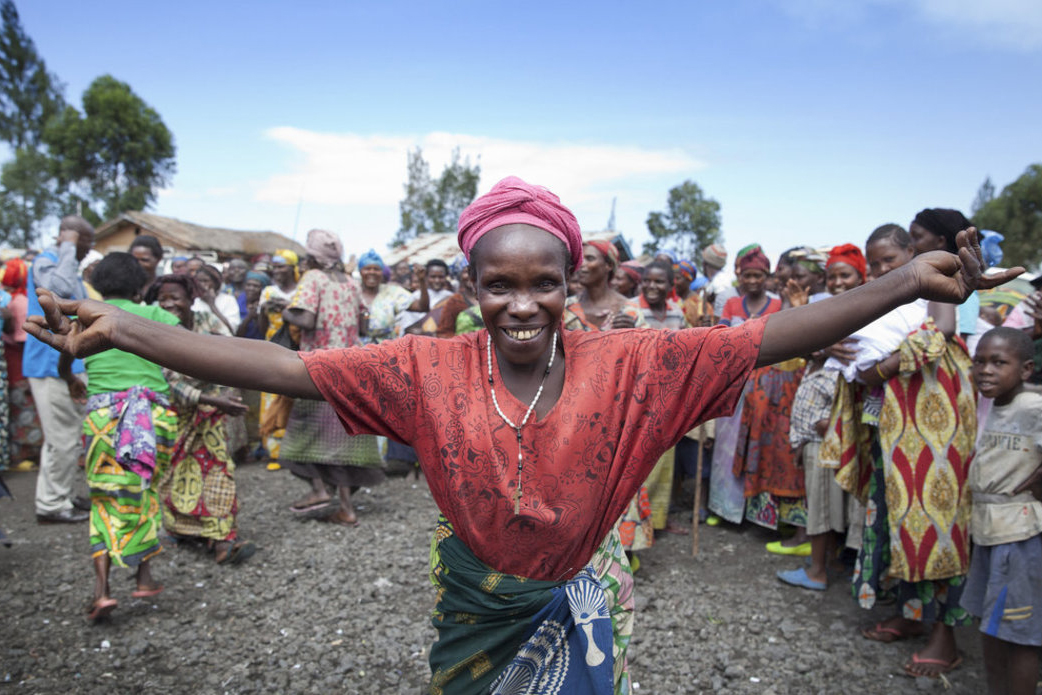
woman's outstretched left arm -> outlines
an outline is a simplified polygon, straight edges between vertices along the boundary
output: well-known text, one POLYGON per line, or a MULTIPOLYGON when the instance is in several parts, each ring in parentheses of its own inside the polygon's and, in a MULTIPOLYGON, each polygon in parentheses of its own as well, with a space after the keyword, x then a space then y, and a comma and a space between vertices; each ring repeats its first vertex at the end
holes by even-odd
POLYGON ((75 357, 85 357, 114 347, 140 356, 161 366, 213 383, 283 394, 294 397, 317 399, 323 398, 309 376, 303 361, 292 351, 266 341, 203 335, 182 328, 153 321, 122 311, 110 304, 89 300, 78 301, 61 299, 42 289, 37 291, 44 316, 29 317, 25 324, 26 331, 46 344, 75 357))
POLYGON ((897 307, 919 298, 948 303, 961 303, 974 289, 987 289, 1004 283, 1024 272, 1023 268, 1014 268, 986 278, 983 274, 984 266, 975 228, 960 231, 957 237, 958 255, 940 251, 920 255, 907 264, 858 288, 822 301, 772 314, 768 318, 760 348, 757 367, 808 354, 836 343, 876 319, 897 307))

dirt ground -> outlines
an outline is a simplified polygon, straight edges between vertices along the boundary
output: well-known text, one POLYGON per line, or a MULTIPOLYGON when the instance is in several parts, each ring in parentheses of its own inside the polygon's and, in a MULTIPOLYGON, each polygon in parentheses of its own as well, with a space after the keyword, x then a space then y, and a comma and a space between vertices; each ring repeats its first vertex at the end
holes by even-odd
MULTIPOLYGON (((218 567, 204 551, 180 548, 163 552, 155 562, 155 572, 167 590, 152 600, 131 599, 132 573, 114 569, 112 588, 120 606, 109 621, 91 626, 85 618, 92 585, 86 525, 37 525, 32 504, 35 473, 4 473, 16 499, 0 501, 0 522, 15 542, 11 549, 0 548, 0 693, 158 693, 422 693, 429 676, 426 653, 436 636, 428 621, 435 594, 427 578, 429 538, 437 513, 423 481, 397 479, 359 494, 361 526, 349 529, 294 519, 286 507, 305 487, 285 471, 271 472, 256 464, 238 469, 241 535, 259 543, 260 552, 241 567, 218 567)), ((900 666, 924 640, 885 645, 861 638, 857 628, 887 617, 888 608, 861 611, 851 599, 848 583, 837 583, 824 593, 787 588, 774 575, 800 561, 768 555, 762 545, 774 537, 757 528, 703 527, 701 556, 692 559, 689 536, 664 535, 645 553, 637 577, 637 625, 629 656, 636 693, 843 693, 984 692, 983 671, 975 628, 959 629, 958 640, 966 662, 943 681, 907 678, 900 666)))

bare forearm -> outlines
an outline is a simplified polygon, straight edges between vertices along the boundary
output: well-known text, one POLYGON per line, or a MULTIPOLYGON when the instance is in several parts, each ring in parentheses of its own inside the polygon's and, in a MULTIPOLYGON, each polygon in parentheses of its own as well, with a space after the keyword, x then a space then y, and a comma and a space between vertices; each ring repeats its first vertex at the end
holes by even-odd
POLYGON ((69 355, 65 353, 60 353, 57 369, 60 378, 61 378, 67 382, 74 377, 72 370, 73 358, 69 355))
POLYGON ((123 313, 117 329, 112 336, 114 346, 142 357, 162 366, 207 382, 319 400, 320 394, 308 375, 303 362, 296 353, 266 341, 204 335, 123 313))
POLYGON ((430 303, 428 290, 425 284, 422 284, 418 290, 419 294, 418 298, 412 303, 408 309, 409 311, 418 312, 427 312, 430 308, 430 303))
POLYGON ((804 306, 782 311, 768 317, 756 366, 762 366, 809 354, 838 342, 897 307, 916 299, 916 287, 914 274, 898 269, 868 284, 830 298, 804 306))
POLYGON ((59 245, 59 257, 57 262, 53 262, 46 256, 36 263, 33 269, 35 287, 47 289, 63 297, 69 298, 80 296, 79 262, 76 258, 76 245, 67 241, 59 245))
POLYGON ((952 304, 937 302, 930 302, 928 306, 928 314, 934 321, 935 326, 944 335, 945 339, 949 339, 955 334, 957 321, 956 316, 956 307, 952 304))
POLYGON ((317 321, 317 316, 314 312, 296 307, 291 307, 283 310, 282 315, 284 321, 303 330, 310 331, 315 329, 317 321))

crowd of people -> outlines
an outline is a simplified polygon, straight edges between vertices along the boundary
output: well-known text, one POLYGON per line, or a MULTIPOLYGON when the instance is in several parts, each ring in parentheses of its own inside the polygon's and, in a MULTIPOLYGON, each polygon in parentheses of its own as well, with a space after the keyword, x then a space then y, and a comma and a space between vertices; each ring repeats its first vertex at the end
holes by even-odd
POLYGON ((139 235, 126 253, 95 254, 91 226, 77 216, 62 219, 57 242, 31 260, 12 259, 4 265, 7 426, 0 429, 0 458, 39 458, 35 509, 40 522, 88 522, 96 582, 89 618, 100 621, 119 606, 107 583, 111 565, 136 569, 135 597, 156 596, 163 588, 148 562, 166 546, 205 542, 220 565, 244 562, 258 550, 238 529, 235 467, 252 459, 301 478, 302 497, 287 504, 294 515, 347 526, 360 523, 351 494, 392 474, 422 472, 442 513, 432 542, 431 577, 439 590, 433 620, 440 637, 431 652, 432 688, 438 692, 574 692, 629 691, 626 656, 640 553, 654 544, 657 533, 689 533, 678 511, 694 506, 707 526, 754 523, 778 532, 764 551, 801 558, 777 578, 795 589, 818 591, 846 580, 858 605, 893 602, 894 617, 863 629, 863 638, 891 643, 929 632, 927 645, 904 661, 910 676, 937 676, 960 666, 953 628, 980 619, 989 685, 997 692, 1034 692, 1042 635, 1042 556, 1042 403, 1035 351, 1042 334, 1042 293, 1005 292, 997 303, 982 293, 1016 276, 1015 271, 982 272, 998 260, 993 242, 980 247, 966 217, 951 209, 923 209, 908 227, 884 224, 858 244, 790 248, 773 265, 758 244, 737 251, 729 281, 727 249, 713 243, 694 260, 662 255, 623 262, 612 243, 583 240, 574 216, 547 190, 510 177, 473 203, 459 219, 459 257, 390 267, 371 249, 347 267, 337 234, 309 231, 303 258, 285 249, 216 267, 197 257, 165 258, 157 239, 139 235), (81 455, 91 499, 72 496, 81 455))

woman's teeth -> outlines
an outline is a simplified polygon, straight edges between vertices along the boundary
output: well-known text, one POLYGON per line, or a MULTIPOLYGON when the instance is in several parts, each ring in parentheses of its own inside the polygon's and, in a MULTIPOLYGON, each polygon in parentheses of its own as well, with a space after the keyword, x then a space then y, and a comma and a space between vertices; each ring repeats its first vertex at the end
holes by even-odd
POLYGON ((529 329, 525 330, 511 329, 504 329, 505 333, 510 337, 516 340, 529 340, 537 336, 541 331, 541 329, 529 329))

